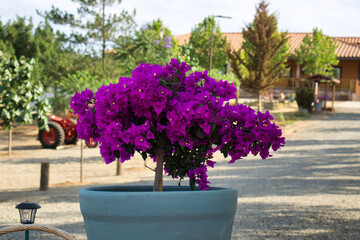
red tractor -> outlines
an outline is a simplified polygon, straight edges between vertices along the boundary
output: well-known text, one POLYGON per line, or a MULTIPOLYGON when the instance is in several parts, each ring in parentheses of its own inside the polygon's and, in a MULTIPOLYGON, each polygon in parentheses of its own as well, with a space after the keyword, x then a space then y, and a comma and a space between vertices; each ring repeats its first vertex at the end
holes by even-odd
MULTIPOLYGON (((64 118, 54 115, 50 115, 48 124, 49 128, 49 131, 44 130, 39 130, 38 138, 44 148, 55 148, 64 143, 67 144, 76 144, 77 140, 77 134, 76 130, 77 122, 77 118, 75 115, 75 119, 70 118, 64 118)), ((91 140, 85 142, 87 147, 94 148, 98 146, 98 143, 91 140)))

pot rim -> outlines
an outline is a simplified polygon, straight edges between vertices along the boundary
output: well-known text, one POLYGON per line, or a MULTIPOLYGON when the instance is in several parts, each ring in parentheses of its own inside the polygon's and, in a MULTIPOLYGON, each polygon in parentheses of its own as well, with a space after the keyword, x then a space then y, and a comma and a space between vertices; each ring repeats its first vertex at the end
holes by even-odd
POLYGON ((123 194, 125 193, 139 195, 148 194, 195 194, 193 193, 200 194, 213 194, 216 192, 221 193, 238 191, 232 188, 218 187, 210 187, 208 190, 202 191, 197 187, 192 191, 189 186, 163 186, 163 192, 153 192, 153 185, 102 185, 100 186, 94 186, 86 187, 79 190, 83 194, 92 194, 101 193, 116 194, 114 193, 123 194))

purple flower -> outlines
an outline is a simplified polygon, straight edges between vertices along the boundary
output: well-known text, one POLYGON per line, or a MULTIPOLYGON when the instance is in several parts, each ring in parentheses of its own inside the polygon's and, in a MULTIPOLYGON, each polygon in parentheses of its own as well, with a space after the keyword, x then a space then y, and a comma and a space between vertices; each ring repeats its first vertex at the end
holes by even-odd
POLYGON ((209 189, 209 185, 207 184, 211 183, 206 179, 208 178, 207 171, 207 166, 203 165, 202 166, 193 170, 189 170, 189 178, 192 179, 196 179, 196 183, 198 184, 200 189, 203 190, 207 190, 209 189))
POLYGON ((172 49, 171 48, 171 36, 170 35, 166 35, 163 40, 164 41, 164 45, 162 45, 166 48, 172 49))
POLYGON ((71 109, 73 109, 75 114, 83 115, 86 111, 90 110, 90 108, 89 106, 94 98, 94 95, 92 91, 86 89, 86 90, 80 93, 80 95, 77 91, 75 94, 71 99, 70 104, 71 109))
POLYGON ((149 30, 149 26, 150 25, 146 24, 142 26, 141 29, 142 30, 146 31, 149 30))

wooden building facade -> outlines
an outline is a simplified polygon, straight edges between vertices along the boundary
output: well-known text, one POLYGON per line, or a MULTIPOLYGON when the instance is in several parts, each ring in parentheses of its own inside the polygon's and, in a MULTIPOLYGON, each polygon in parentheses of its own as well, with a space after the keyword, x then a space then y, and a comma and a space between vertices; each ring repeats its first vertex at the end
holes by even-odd
MULTIPOLYGON (((339 62, 338 66, 334 66, 335 78, 340 80, 340 84, 336 85, 336 99, 343 100, 360 100, 360 37, 330 37, 335 40, 336 40, 337 44, 336 52, 339 62)), ((299 86, 305 83, 307 77, 302 71, 302 65, 297 64, 291 56, 288 61, 289 71, 287 75, 275 86, 274 90, 277 91, 292 92, 299 86)), ((311 36, 313 33, 286 33, 289 39, 290 49, 290 53, 294 54, 296 49, 297 49, 301 46, 303 38, 307 35, 311 36)), ((223 33, 227 40, 231 49, 235 50, 240 48, 244 40, 241 33, 223 33)), ((181 45, 190 40, 190 34, 175 36, 181 45)), ((324 86, 320 85, 320 90, 324 89, 324 86)))

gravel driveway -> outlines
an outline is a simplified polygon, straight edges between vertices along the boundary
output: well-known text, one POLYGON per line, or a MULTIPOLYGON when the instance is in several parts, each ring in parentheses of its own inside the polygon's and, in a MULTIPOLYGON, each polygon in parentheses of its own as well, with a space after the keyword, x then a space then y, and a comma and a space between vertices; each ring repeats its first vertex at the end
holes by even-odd
MULTIPOLYGON (((263 162, 256 157, 243 159, 230 166, 220 154, 216 155, 217 164, 209 172, 209 179, 213 186, 224 186, 238 189, 239 193, 237 214, 235 220, 232 239, 359 239, 360 225, 360 102, 345 102, 336 106, 336 113, 324 113, 286 129, 287 143, 283 149, 275 153, 273 157, 263 162)), ((104 165, 96 149, 85 149, 84 183, 79 184, 79 146, 72 146, 59 150, 51 150, 41 149, 39 143, 34 138, 34 131, 24 134, 14 134, 14 156, 10 158, 6 156, 6 133, 0 135, 0 227, 15 225, 19 222, 18 212, 14 208, 17 203, 26 200, 38 202, 42 207, 38 212, 36 223, 54 226, 74 234, 79 239, 86 239, 83 222, 78 203, 78 190, 87 185, 111 183, 130 184, 152 184, 153 173, 144 167, 140 156, 124 164, 123 176, 114 176, 115 165, 104 165), (50 161, 50 190, 43 192, 38 191, 40 165, 42 161, 50 161)), ((43 233, 30 232, 34 239, 59 239, 43 233)), ((23 239, 23 233, 3 235, 0 239, 23 239)), ((166 184, 177 184, 176 180, 166 180, 166 184)))

